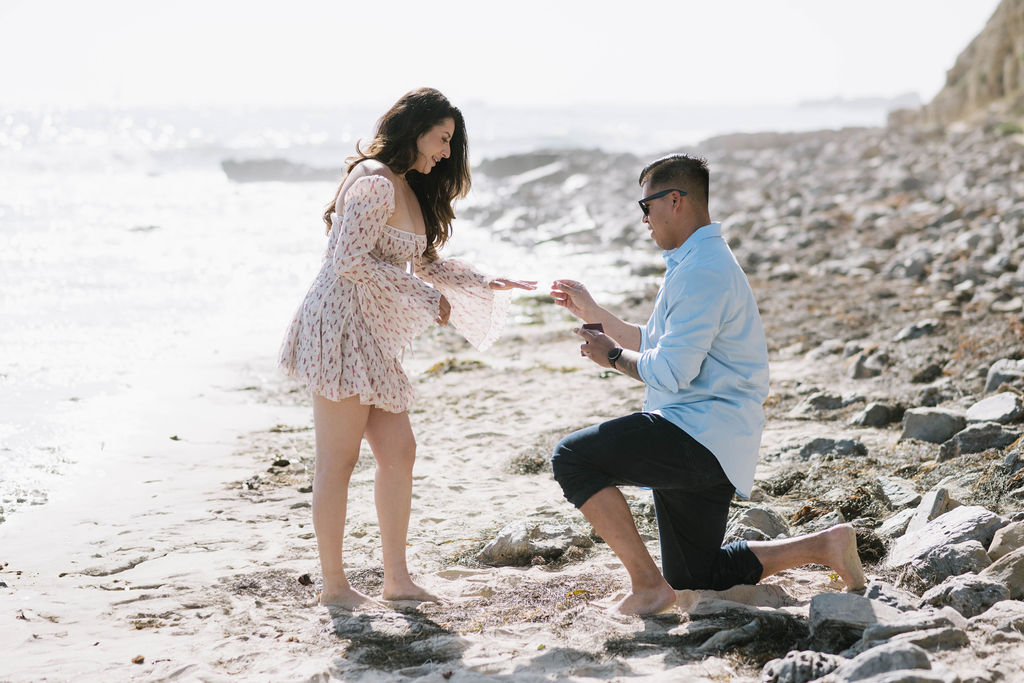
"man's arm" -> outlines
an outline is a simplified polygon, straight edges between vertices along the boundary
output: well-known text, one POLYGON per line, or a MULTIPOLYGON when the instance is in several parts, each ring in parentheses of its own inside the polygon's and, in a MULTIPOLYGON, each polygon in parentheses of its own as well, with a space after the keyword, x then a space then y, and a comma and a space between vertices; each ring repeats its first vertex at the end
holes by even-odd
POLYGON ((623 321, 606 309, 598 305, 583 284, 573 280, 557 280, 552 285, 551 294, 556 304, 562 306, 587 323, 601 323, 605 333, 624 348, 639 351, 642 341, 640 326, 623 321))

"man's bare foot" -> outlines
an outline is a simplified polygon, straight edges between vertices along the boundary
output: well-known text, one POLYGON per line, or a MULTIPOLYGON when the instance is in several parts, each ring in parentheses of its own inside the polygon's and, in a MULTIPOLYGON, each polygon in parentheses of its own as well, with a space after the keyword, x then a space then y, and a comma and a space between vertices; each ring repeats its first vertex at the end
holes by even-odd
POLYGON ((438 597, 416 584, 410 579, 403 581, 397 581, 392 584, 385 586, 382 597, 384 600, 393 601, 439 602, 438 597))
POLYGON ((824 537, 825 544, 823 549, 826 560, 825 564, 833 569, 846 584, 848 591, 859 591, 865 587, 865 579, 856 544, 856 533, 853 527, 848 524, 834 526, 821 532, 824 537))
POLYGON ((656 614, 667 610, 676 603, 676 593, 666 582, 654 587, 645 589, 635 590, 609 611, 624 615, 634 615, 639 616, 656 614))
POLYGON ((361 593, 350 587, 343 589, 329 593, 326 591, 321 592, 319 601, 319 605, 330 608, 338 608, 348 610, 354 610, 359 608, 374 607, 383 607, 379 602, 361 593))

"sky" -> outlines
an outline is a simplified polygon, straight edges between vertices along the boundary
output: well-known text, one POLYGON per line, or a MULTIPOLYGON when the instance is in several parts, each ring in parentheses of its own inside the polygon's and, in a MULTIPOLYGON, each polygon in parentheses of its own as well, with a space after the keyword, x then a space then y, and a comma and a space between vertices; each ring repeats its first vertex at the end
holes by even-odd
POLYGON ((890 97, 914 91, 926 102, 940 89, 958 54, 983 27, 1000 0, 692 0, 629 2, 558 0, 467 1, 351 0, 173 0, 0 0, 0 107, 52 105, 174 106, 249 105, 293 106, 388 105, 407 90, 424 85, 439 88, 455 102, 502 106, 647 105, 774 105, 829 98, 890 97))

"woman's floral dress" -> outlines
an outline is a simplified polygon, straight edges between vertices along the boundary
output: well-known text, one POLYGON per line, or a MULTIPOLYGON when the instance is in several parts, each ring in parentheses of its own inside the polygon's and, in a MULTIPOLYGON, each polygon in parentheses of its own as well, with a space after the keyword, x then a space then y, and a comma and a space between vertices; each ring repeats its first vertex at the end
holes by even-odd
POLYGON ((475 347, 482 350, 497 340, 506 317, 509 299, 489 288, 489 277, 456 259, 425 259, 426 237, 392 227, 386 223, 395 210, 394 187, 386 177, 371 175, 356 180, 346 194, 343 217, 332 214, 332 225, 322 267, 291 322, 280 350, 279 365, 287 374, 305 382, 309 390, 336 402, 358 394, 361 402, 395 413, 407 410, 414 398, 414 391, 401 365, 402 350, 435 320, 442 293, 451 305, 450 323, 475 347))

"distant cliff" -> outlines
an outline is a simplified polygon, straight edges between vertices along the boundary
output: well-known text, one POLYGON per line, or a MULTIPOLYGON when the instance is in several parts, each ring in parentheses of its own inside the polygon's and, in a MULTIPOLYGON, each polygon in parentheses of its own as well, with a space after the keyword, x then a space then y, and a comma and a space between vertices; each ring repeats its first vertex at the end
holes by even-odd
POLYGON ((942 125, 970 118, 996 104, 1001 111, 1018 116, 1024 115, 1024 0, 1002 0, 984 28, 958 57, 953 68, 947 72, 946 84, 922 112, 924 120, 929 123, 942 125))

